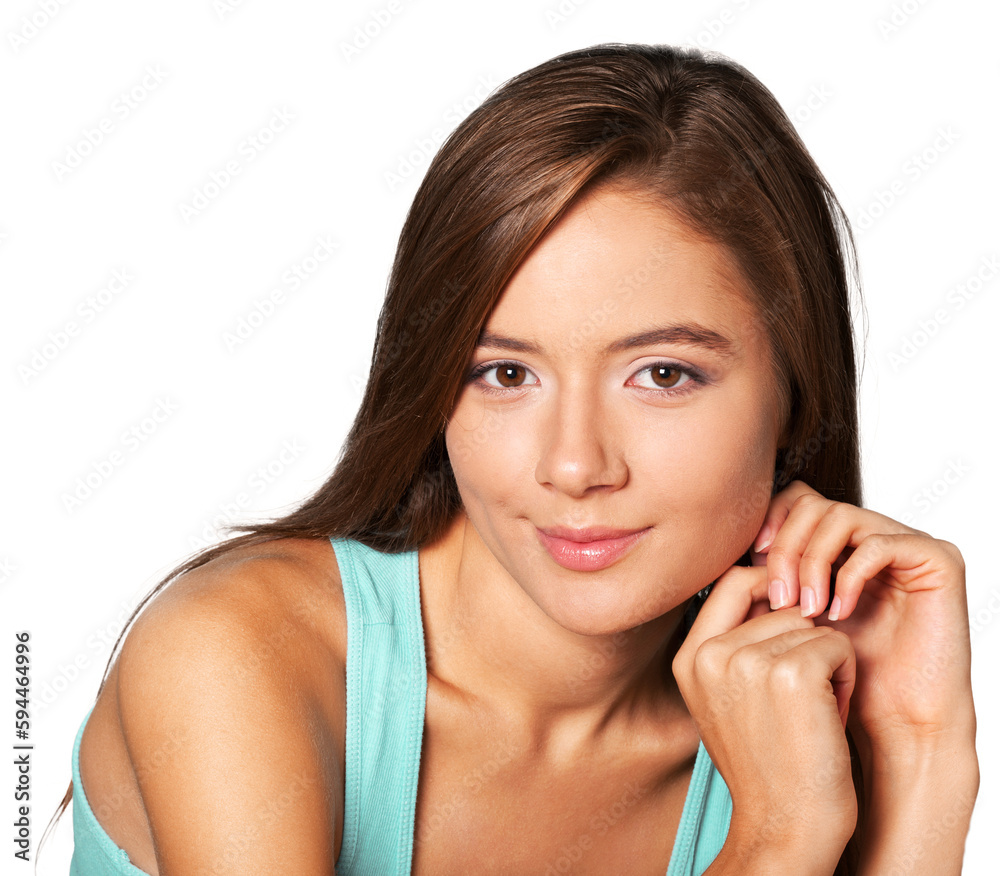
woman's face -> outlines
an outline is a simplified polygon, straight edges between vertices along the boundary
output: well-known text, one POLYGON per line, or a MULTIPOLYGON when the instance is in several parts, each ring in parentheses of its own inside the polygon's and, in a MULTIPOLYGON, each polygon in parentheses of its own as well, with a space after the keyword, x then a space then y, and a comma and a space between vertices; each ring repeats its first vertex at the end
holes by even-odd
POLYGON ((591 635, 615 633, 663 615, 719 576, 745 552, 755 538, 769 502, 780 429, 777 392, 764 330, 749 304, 724 249, 695 235, 664 208, 621 191, 602 189, 574 204, 521 264, 489 318, 468 372, 481 372, 464 385, 446 431, 447 447, 467 516, 491 556, 543 612, 566 629, 591 635), (545 537, 539 530, 598 528, 642 532, 619 540, 579 544, 594 533, 566 533, 578 543, 545 537))

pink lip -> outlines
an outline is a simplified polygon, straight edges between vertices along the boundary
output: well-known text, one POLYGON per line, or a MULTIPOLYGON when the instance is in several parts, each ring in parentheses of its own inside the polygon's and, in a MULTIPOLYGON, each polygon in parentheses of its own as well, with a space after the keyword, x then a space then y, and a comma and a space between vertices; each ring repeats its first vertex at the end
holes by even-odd
POLYGON ((611 565, 627 552, 642 536, 649 529, 633 530, 618 530, 596 527, 579 530, 555 527, 544 530, 536 527, 539 540, 556 562, 565 568, 578 571, 595 571, 611 565))

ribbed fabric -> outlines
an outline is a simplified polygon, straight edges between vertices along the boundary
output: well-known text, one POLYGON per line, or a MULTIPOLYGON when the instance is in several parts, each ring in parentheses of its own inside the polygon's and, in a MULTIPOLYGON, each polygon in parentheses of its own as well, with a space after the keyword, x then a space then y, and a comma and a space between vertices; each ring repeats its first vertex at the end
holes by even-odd
MULTIPOLYGON (((344 834, 337 876, 406 875, 411 871, 415 811, 426 694, 426 659, 420 602, 418 552, 384 554, 352 540, 331 540, 340 566, 348 618, 347 717, 344 834)), ((728 789, 701 742, 698 751, 666 876, 700 876, 716 858, 727 836, 733 806, 728 789)))
MULTIPOLYGON (((340 571, 347 613, 347 712, 345 754, 344 830, 340 855, 336 863, 338 876, 406 876, 411 872, 417 792, 427 689, 426 662, 417 551, 384 554, 354 540, 331 539, 340 571)), ((719 853, 728 833, 733 805, 727 787, 700 743, 666 876, 701 876, 719 853)), ((146 876, 105 833, 86 800, 79 773, 79 747, 89 711, 77 734, 73 750, 73 819, 75 847, 69 876, 146 876)))
POLYGON ((340 571, 347 613, 347 701, 344 821, 341 851, 336 866, 338 876, 405 876, 411 871, 416 803, 427 687, 425 646, 420 602, 418 555, 416 550, 396 554, 379 552, 355 540, 331 539, 340 571))
POLYGON ((732 811, 732 800, 724 780, 713 764, 703 743, 699 742, 699 747, 666 876, 700 876, 708 868, 718 855, 727 837, 732 811))

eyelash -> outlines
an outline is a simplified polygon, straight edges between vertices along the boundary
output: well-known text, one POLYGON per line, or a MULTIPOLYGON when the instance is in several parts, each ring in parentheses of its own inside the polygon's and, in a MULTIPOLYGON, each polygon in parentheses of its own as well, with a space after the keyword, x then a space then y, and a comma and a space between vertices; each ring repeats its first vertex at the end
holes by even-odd
MULTIPOLYGON (((676 370, 690 378, 679 389, 665 388, 635 387, 641 390, 662 395, 675 396, 684 395, 696 389, 707 382, 704 376, 693 368, 682 366, 675 362, 667 361, 657 361, 643 368, 635 373, 640 374, 662 367, 676 370)), ((521 368, 530 373, 530 369, 517 362, 509 360, 502 360, 484 363, 474 368, 468 376, 467 382, 471 383, 476 381, 487 372, 505 366, 521 368)), ((528 388, 527 386, 513 387, 496 387, 482 382, 479 387, 484 393, 495 395, 506 395, 528 388)))

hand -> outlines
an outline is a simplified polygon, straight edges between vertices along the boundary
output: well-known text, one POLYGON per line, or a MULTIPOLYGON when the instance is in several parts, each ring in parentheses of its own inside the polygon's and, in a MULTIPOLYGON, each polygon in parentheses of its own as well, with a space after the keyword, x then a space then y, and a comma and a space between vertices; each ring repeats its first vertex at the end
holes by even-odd
POLYGON ((935 538, 873 511, 827 499, 799 480, 774 496, 755 544, 754 565, 765 563, 772 607, 801 605, 802 616, 813 618, 821 613, 830 595, 831 573, 835 572, 835 591, 827 620, 818 621, 848 634, 857 658, 857 680, 851 706, 871 744, 885 757, 908 756, 913 750, 960 745, 974 757, 975 719, 971 686, 971 654, 963 556, 953 544, 935 538))
POLYGON ((767 596, 766 569, 734 566, 719 578, 673 660, 674 677, 709 754, 728 786, 735 807, 725 850, 733 861, 775 862, 786 873, 831 873, 857 821, 857 804, 844 728, 855 677, 855 656, 847 635, 818 625, 795 608, 759 613, 754 610, 767 596))

